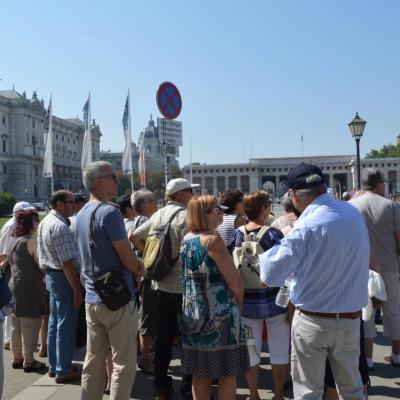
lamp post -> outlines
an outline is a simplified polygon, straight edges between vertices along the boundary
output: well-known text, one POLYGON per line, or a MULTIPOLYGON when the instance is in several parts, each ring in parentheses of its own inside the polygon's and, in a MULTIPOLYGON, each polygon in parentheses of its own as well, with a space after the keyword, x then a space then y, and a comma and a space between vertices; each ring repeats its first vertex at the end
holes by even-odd
POLYGON ((360 143, 360 140, 363 134, 366 123, 366 121, 362 120, 359 116, 357 112, 355 116, 355 117, 348 125, 352 135, 356 142, 357 158, 357 189, 360 190, 361 186, 361 176, 360 155, 360 151, 359 147, 360 143))

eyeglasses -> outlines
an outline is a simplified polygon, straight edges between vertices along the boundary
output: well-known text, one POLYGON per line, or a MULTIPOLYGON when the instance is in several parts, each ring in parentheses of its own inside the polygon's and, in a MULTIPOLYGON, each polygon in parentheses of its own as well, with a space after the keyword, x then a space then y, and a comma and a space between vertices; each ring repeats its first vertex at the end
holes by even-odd
POLYGON ((224 211, 221 208, 217 207, 214 208, 210 210, 207 210, 207 214, 220 214, 224 211))

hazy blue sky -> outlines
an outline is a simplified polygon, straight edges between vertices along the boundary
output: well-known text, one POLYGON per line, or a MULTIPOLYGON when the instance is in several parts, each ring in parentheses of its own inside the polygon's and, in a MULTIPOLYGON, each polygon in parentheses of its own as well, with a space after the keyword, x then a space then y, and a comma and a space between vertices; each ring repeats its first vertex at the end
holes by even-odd
POLYGON ((192 138, 193 160, 210 163, 241 162, 250 157, 252 140, 252 157, 298 156, 302 154, 301 132, 304 132, 305 155, 354 154, 355 145, 347 126, 357 111, 368 122, 361 143, 362 155, 371 149, 394 141, 400 130, 400 1, 376 1, 268 0, 250 1, 225 0, 115 1, 2 1, 0 19, 0 89, 26 90, 29 97, 36 88, 39 96, 47 102, 52 91, 54 114, 61 117, 82 116, 82 107, 90 89, 92 96, 92 115, 100 124, 103 134, 101 148, 122 151, 123 137, 121 121, 127 90, 131 90, 133 137, 135 143, 141 129, 146 126, 150 115, 159 116, 155 100, 155 93, 161 81, 170 80, 180 88, 183 100, 182 119, 184 134, 184 146, 181 150, 181 166, 189 161, 189 134, 192 138))

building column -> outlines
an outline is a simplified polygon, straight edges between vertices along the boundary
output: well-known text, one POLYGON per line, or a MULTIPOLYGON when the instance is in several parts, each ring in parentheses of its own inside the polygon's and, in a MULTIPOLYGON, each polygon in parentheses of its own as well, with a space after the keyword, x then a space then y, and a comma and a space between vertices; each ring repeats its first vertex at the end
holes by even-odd
POLYGON ((201 176, 201 186, 200 190, 201 194, 205 194, 206 187, 205 186, 205 176, 201 176))
POLYGON ((215 176, 211 177, 213 178, 213 193, 216 197, 218 194, 217 179, 217 177, 215 176))
POLYGON ((275 175, 275 194, 273 195, 277 196, 279 185, 279 176, 277 175, 275 175))
POLYGON ((334 189, 334 175, 331 173, 329 173, 329 187, 333 189, 334 189))
POLYGON ((239 174, 237 177, 237 188, 240 192, 242 189, 241 181, 241 177, 239 174))
POLYGON ((227 176, 225 176, 225 189, 223 190, 227 190, 229 187, 229 177, 227 176))

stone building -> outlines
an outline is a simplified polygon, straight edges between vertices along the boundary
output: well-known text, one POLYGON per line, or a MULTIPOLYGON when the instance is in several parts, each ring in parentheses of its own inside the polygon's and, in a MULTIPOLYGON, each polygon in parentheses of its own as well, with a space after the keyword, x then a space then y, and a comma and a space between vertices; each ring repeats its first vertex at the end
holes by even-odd
MULTIPOLYGON (((192 166, 193 183, 198 183, 202 194, 208 193, 217 195, 229 188, 238 188, 244 192, 251 192, 258 189, 268 190, 275 196, 281 196, 287 189, 287 175, 290 169, 301 162, 307 162, 316 164, 322 169, 327 185, 340 194, 353 189, 357 183, 357 173, 355 163, 356 157, 351 155, 333 156, 293 157, 287 158, 264 158, 250 159, 248 163, 238 164, 201 164, 192 166)), ((400 191, 400 158, 381 158, 377 159, 361 159, 361 168, 373 167, 382 170, 387 181, 386 191, 392 193, 400 191)), ((185 178, 190 179, 190 167, 186 165, 183 170, 185 178)))
MULTIPOLYGON (((146 173, 164 171, 165 163, 164 152, 162 146, 159 141, 159 134, 158 129, 150 115, 148 126, 141 131, 139 136, 138 143, 144 140, 144 152, 146 173)), ((122 174, 122 152, 101 151, 100 155, 100 159, 111 163, 114 169, 117 173, 122 174)), ((134 143, 132 143, 132 163, 134 172, 139 173, 139 151, 138 146, 134 143)), ((179 163, 175 156, 172 153, 167 155, 167 162, 168 166, 179 167, 179 163)))
MULTIPOLYGON (((39 100, 35 91, 32 98, 28 99, 25 92, 21 94, 14 90, 0 90, 0 190, 10 192, 15 195, 18 200, 39 201, 48 201, 51 189, 50 179, 43 177, 44 144, 43 139, 43 122, 46 111, 44 100, 39 100)), ((82 188, 81 155, 84 132, 84 123, 78 118, 64 119, 53 116, 53 140, 54 186, 55 190, 63 188, 78 192, 82 188)), ((93 156, 94 160, 99 159, 101 130, 93 119, 92 130, 93 156)))

